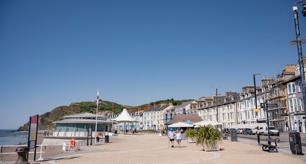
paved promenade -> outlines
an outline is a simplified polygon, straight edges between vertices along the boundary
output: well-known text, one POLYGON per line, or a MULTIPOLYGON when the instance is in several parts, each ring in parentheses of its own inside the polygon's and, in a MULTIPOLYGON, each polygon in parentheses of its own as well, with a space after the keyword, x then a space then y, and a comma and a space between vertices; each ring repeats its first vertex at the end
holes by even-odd
POLYGON ((252 164, 265 163, 286 164, 290 163, 299 164, 305 164, 305 161, 280 153, 271 153, 262 151, 260 147, 240 142, 232 142, 228 140, 223 141, 221 146, 222 150, 220 151, 204 152, 200 146, 196 146, 195 143, 187 143, 187 141, 182 141, 182 147, 168 148, 168 139, 165 137, 160 137, 157 135, 144 134, 130 135, 125 135, 121 134, 111 138, 111 143, 95 145, 89 148, 84 146, 83 151, 76 152, 71 154, 67 153, 47 161, 42 162, 45 163, 75 164, 92 163, 122 163, 126 164, 145 163, 151 164, 160 163, 180 163, 184 164, 195 163, 216 164, 220 163, 235 164, 246 164, 244 163, 252 164))

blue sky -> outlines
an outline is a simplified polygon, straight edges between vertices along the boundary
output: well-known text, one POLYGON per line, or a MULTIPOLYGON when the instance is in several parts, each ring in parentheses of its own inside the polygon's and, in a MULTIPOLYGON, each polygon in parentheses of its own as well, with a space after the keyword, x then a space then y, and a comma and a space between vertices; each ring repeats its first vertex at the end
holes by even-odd
MULTIPOLYGON (((264 0, 252 1, 234 1, 222 0, 216 1, 190 0, 118 0, 114 1, 96 0, 87 1, 83 0, 45 0, 21 1, 1 0, 0 5, 0 71, 1 75, 0 88, 0 128, 15 128, 29 120, 28 116, 36 114, 42 114, 62 105, 68 105, 72 102, 92 100, 96 98, 96 90, 100 89, 101 99, 129 105, 138 105, 162 99, 196 99, 203 96, 211 96, 216 91, 209 86, 220 86, 220 93, 231 91, 241 92, 241 87, 252 83, 252 73, 261 73, 258 81, 264 76, 274 76, 282 71, 286 64, 297 64, 297 51, 296 46, 289 46, 288 42, 295 39, 295 33, 292 7, 295 1, 264 0)), ((306 18, 301 16, 301 6, 299 6, 302 38, 306 38, 306 18)))

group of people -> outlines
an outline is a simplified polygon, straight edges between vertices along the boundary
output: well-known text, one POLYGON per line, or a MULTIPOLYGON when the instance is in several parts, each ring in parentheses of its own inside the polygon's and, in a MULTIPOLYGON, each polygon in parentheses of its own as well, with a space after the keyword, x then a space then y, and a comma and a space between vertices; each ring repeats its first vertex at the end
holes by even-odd
POLYGON ((168 137, 171 143, 171 148, 174 148, 174 142, 175 138, 178 144, 178 147, 181 147, 182 134, 181 133, 178 129, 175 134, 173 131, 171 127, 169 134, 168 132, 168 137))

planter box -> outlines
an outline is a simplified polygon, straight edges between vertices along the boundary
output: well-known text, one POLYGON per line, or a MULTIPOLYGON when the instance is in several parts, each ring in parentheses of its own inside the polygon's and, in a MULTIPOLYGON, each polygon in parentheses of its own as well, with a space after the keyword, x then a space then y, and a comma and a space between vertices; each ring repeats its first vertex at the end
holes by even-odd
POLYGON ((195 143, 195 139, 193 138, 187 138, 188 143, 195 143))
POLYGON ((214 151, 215 150, 220 151, 220 148, 221 142, 219 141, 213 146, 209 144, 207 144, 209 145, 205 144, 205 149, 204 147, 205 151, 214 151))

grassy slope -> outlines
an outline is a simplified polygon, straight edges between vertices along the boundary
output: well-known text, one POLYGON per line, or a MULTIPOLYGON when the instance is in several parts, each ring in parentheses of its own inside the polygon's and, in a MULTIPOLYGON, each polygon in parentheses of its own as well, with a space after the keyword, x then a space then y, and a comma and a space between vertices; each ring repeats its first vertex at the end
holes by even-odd
MULTIPOLYGON (((45 129, 43 130, 53 129, 55 128, 55 124, 51 122, 53 122, 58 120, 62 120, 65 116, 80 113, 89 112, 95 113, 96 106, 96 102, 80 102, 76 103, 72 103, 68 106, 61 106, 56 108, 49 112, 43 113, 45 114, 40 115, 39 120, 39 129, 45 129)), ((116 113, 120 113, 123 109, 123 108, 136 110, 139 108, 143 108, 148 106, 150 104, 145 104, 138 106, 133 106, 123 105, 108 101, 102 101, 99 106, 99 111, 104 110, 112 110, 112 106, 114 105, 114 112, 116 113)), ((179 105, 182 103, 191 100, 177 100, 170 99, 166 100, 161 100, 154 102, 149 103, 152 105, 154 104, 167 103, 171 102, 175 105, 179 105)), ((28 123, 26 123, 17 130, 25 131, 28 130, 28 123)))

